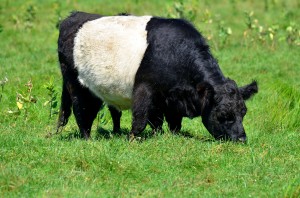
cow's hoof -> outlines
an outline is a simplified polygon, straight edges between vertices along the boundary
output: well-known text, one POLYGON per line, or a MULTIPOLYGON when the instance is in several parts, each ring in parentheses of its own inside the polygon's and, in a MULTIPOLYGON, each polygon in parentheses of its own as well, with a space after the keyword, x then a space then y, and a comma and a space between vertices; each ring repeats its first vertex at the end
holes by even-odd
POLYGON ((127 138, 129 142, 133 142, 135 139, 135 138, 134 134, 130 133, 131 134, 128 134, 127 138))
POLYGON ((127 136, 129 142, 134 142, 134 141, 138 142, 142 142, 143 140, 143 138, 142 137, 134 136, 134 134, 129 134, 128 137, 127 136))

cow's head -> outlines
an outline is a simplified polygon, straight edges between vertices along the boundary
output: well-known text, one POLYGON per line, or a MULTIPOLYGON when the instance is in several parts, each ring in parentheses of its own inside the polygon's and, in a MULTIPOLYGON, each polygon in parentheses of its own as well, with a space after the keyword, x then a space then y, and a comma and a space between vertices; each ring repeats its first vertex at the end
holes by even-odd
POLYGON ((233 80, 228 79, 225 84, 212 86, 208 83, 202 83, 197 86, 198 92, 201 98, 202 110, 202 121, 205 126, 212 136, 218 139, 229 139, 235 141, 239 141, 246 142, 246 134, 242 122, 247 110, 245 103, 245 101, 258 91, 257 83, 254 81, 250 84, 239 88, 233 80))

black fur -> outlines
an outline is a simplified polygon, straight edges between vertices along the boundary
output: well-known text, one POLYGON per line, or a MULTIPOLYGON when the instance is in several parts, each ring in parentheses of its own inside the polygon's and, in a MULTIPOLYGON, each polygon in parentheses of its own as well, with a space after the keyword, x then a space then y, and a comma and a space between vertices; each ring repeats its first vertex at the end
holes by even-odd
MULTIPOLYGON (((148 46, 136 75, 133 89, 132 118, 132 126, 130 137, 138 135, 143 131, 148 123, 155 130, 160 130, 163 124, 164 116, 172 132, 180 130, 183 117, 193 118, 202 115, 202 121, 210 133, 216 138, 228 138, 234 140, 246 141, 246 135, 241 121, 246 113, 245 101, 258 91, 256 81, 239 89, 234 81, 227 78, 223 75, 204 38, 189 22, 181 19, 168 19, 153 17, 146 25, 148 46)), ((92 123, 102 104, 101 100, 93 95, 88 89, 81 86, 77 79, 78 74, 74 67, 73 56, 74 38, 78 30, 85 22, 103 17, 99 15, 75 12, 61 23, 58 47, 59 59, 63 77, 63 88, 61 110, 58 125, 58 129, 66 124, 70 115, 72 104, 75 117, 83 137, 89 138, 92 123)), ((120 129, 120 122, 121 112, 110 106, 111 113, 115 131, 120 129)))

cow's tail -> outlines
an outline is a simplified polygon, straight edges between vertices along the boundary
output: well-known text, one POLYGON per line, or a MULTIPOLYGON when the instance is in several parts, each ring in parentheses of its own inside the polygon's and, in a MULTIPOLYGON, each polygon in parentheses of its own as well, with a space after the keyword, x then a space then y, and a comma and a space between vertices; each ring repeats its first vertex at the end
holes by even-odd
POLYGON ((66 86, 66 84, 67 83, 63 82, 62 93, 61 99, 61 103, 59 115, 57 126, 56 133, 60 133, 65 125, 68 123, 68 118, 70 117, 72 104, 71 96, 66 86))

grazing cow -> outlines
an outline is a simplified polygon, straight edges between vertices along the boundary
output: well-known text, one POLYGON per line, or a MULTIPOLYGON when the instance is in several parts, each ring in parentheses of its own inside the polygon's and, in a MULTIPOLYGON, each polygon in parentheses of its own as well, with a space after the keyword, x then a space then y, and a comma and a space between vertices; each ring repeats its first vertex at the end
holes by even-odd
POLYGON ((103 102, 107 103, 113 119, 113 130, 116 131, 120 129, 121 110, 132 109, 132 126, 129 137, 131 139, 140 134, 145 128, 148 123, 154 130, 161 129, 165 117, 171 131, 177 131, 181 129, 182 117, 192 118, 201 116, 203 123, 212 136, 218 139, 230 139, 234 141, 246 141, 246 135, 242 123, 243 118, 246 113, 245 101, 258 91, 257 84, 254 80, 251 84, 239 88, 235 82, 223 75, 216 60, 212 55, 204 37, 188 22, 181 19, 171 19, 148 16, 134 16, 130 15, 104 16, 79 12, 74 12, 60 24, 60 32, 58 42, 58 53, 63 79, 61 106, 58 124, 58 129, 67 124, 73 105, 73 110, 81 135, 85 138, 89 138, 92 124, 103 102))

